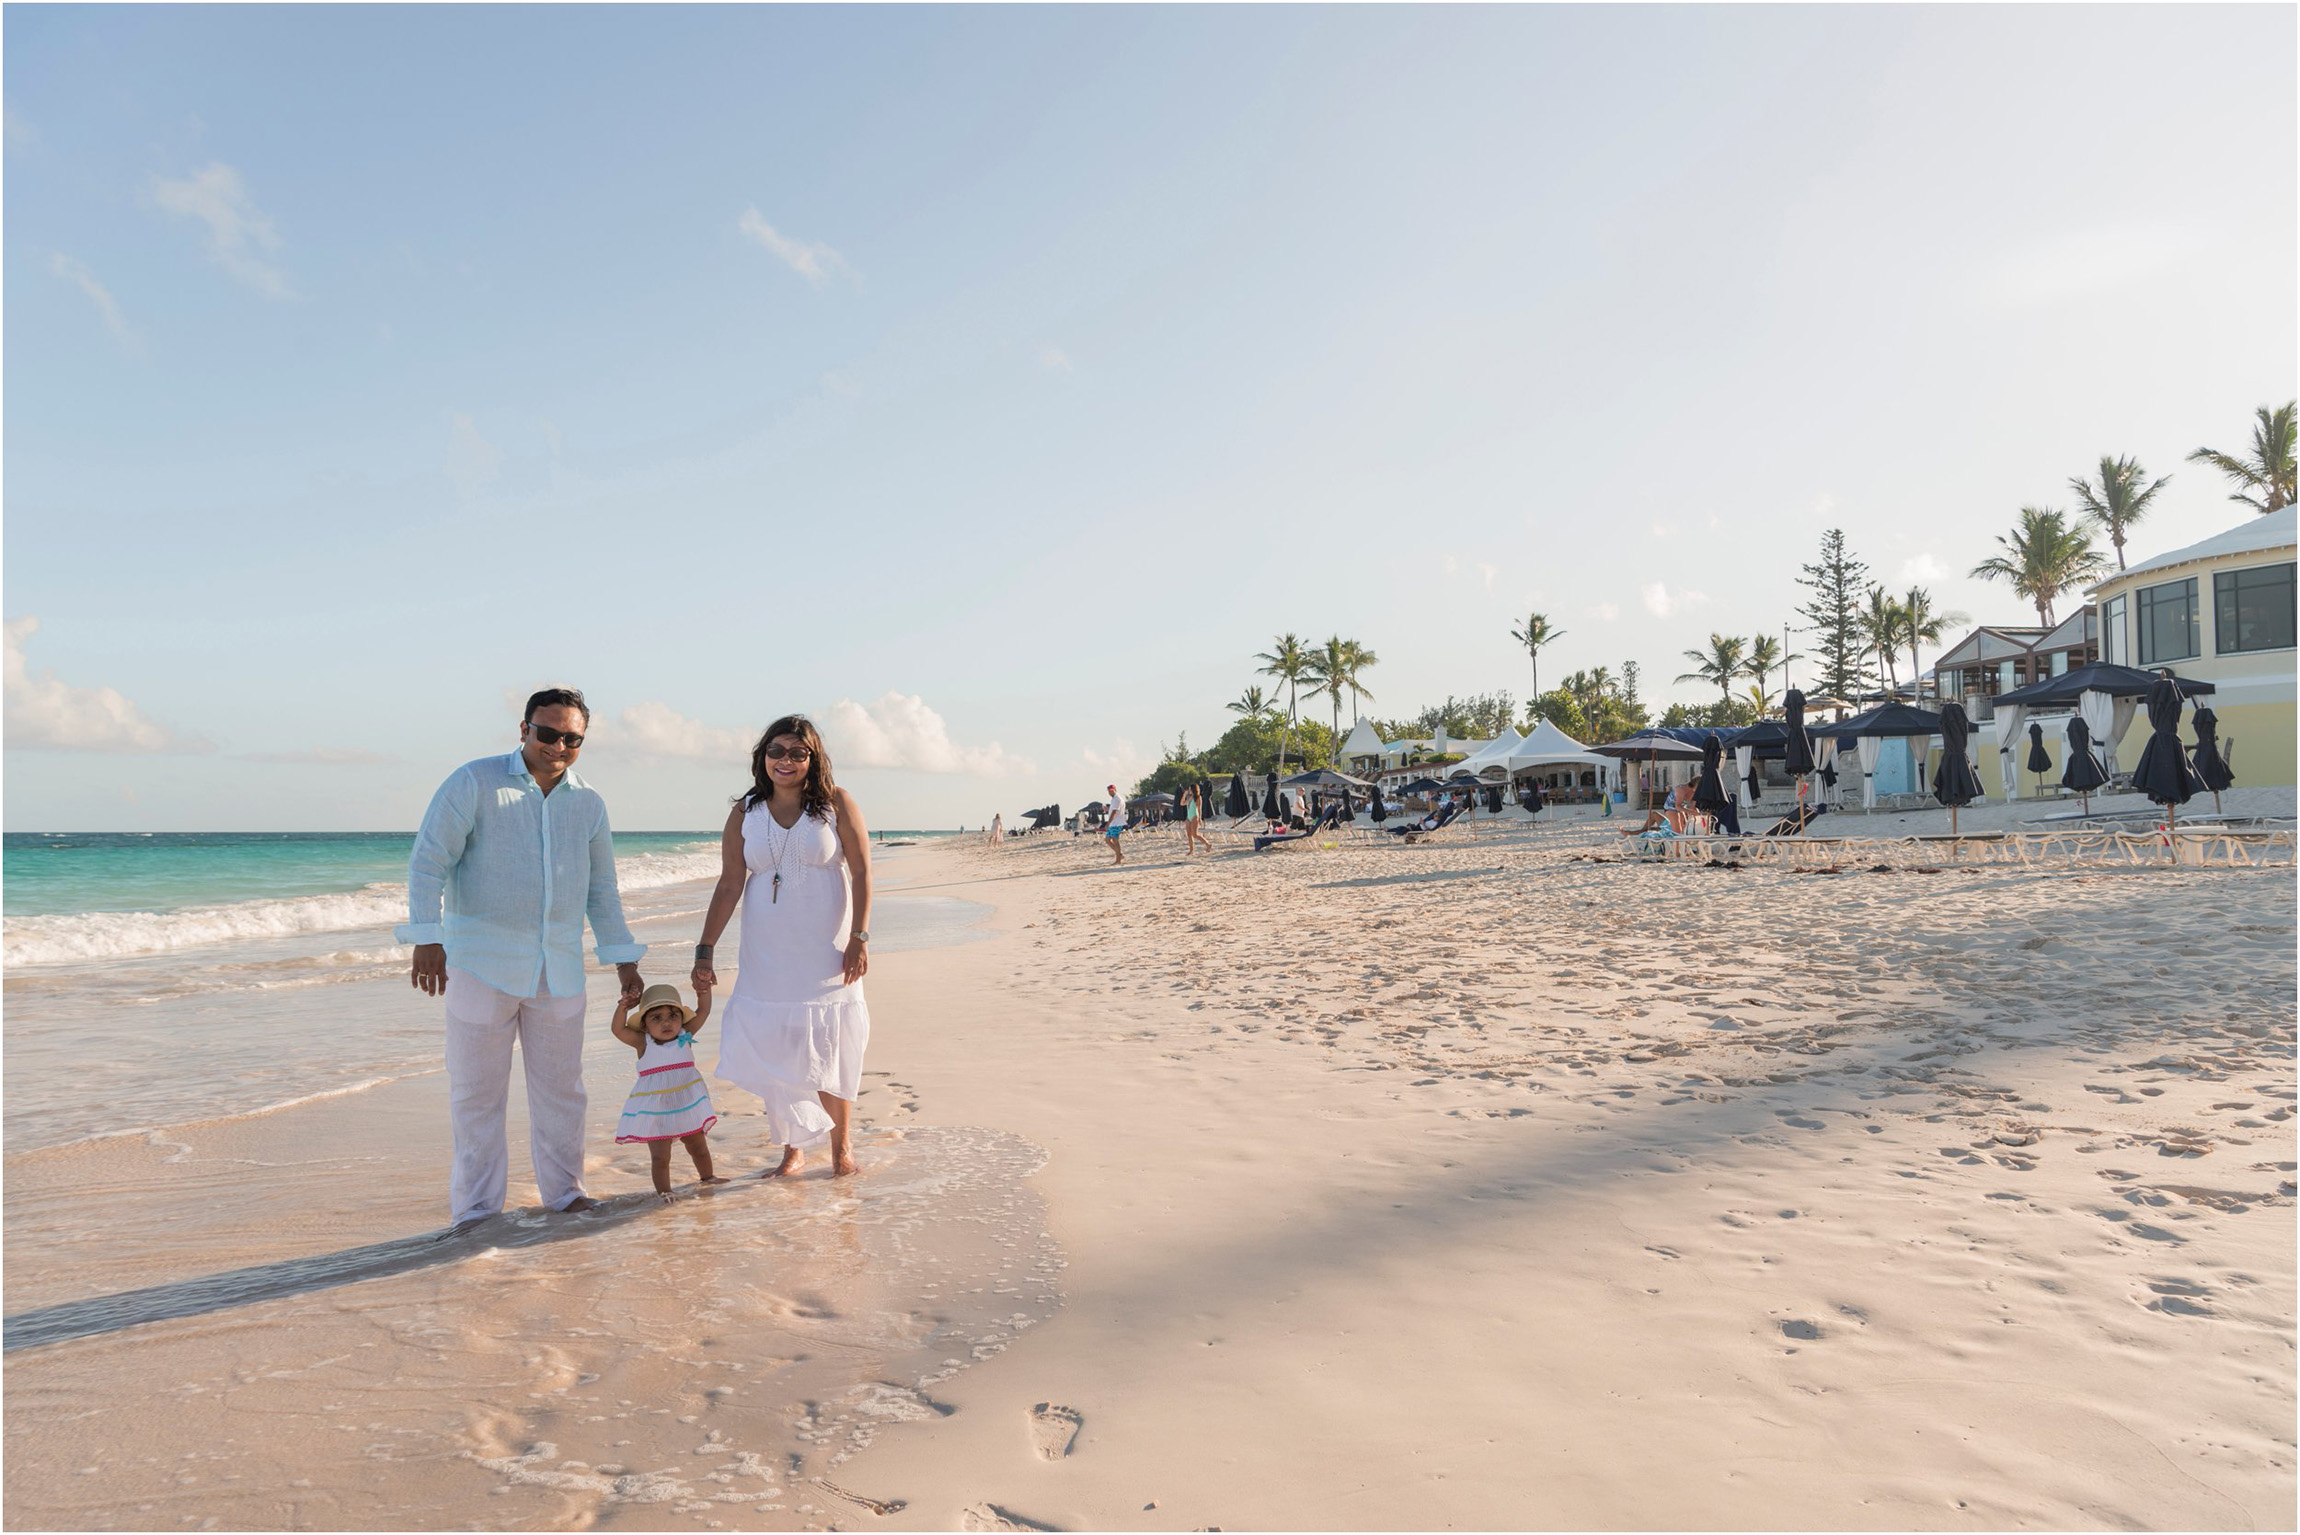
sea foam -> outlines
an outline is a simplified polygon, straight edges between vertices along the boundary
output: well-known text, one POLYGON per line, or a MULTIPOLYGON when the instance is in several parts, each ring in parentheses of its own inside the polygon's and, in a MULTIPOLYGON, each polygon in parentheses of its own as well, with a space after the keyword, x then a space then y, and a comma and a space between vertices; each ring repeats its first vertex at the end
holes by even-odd
MULTIPOLYGON (((315 933, 389 927, 407 918, 406 884, 381 881, 354 891, 193 907, 171 912, 98 912, 10 917, 0 929, 0 962, 10 967, 81 962, 315 933)), ((618 884, 626 892, 711 877, 719 870, 719 850, 700 843, 693 849, 634 854, 618 858, 618 884)))

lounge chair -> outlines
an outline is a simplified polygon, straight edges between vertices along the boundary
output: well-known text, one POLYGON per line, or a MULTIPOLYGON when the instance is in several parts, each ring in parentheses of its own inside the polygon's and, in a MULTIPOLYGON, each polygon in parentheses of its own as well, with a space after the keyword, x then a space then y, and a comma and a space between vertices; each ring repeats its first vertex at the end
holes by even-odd
POLYGON ((1384 827, 1385 831, 1401 837, 1409 844, 1442 831, 1462 813, 1458 805, 1449 803, 1444 807, 1419 821, 1403 827, 1384 827))
POLYGON ((1313 824, 1284 831, 1257 835, 1253 838, 1253 851, 1260 852, 1269 847, 1308 839, 1330 830, 1337 830, 1341 824, 1341 813, 1339 805, 1328 808, 1313 824))
POLYGON ((1790 815, 1780 820, 1759 835, 1769 838, 1798 836, 1803 834, 1815 819, 1825 813, 1827 807, 1815 804, 1800 806, 1790 815))

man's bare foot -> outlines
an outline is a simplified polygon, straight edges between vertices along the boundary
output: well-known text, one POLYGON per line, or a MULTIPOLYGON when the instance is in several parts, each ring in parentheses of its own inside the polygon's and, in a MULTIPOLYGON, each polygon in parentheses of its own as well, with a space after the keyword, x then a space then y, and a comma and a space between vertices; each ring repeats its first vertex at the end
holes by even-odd
POLYGON ((775 1169, 760 1172, 759 1177, 768 1178, 794 1175, 804 1166, 804 1155, 799 1147, 788 1147, 779 1165, 775 1169))
POLYGON ((585 1195, 579 1195, 572 1201, 561 1208, 560 1213, 577 1213, 594 1208, 598 1202, 585 1195))
POLYGON ((710 1185, 726 1184, 730 1181, 727 1177, 714 1175, 703 1178, 699 1180, 701 1184, 710 1185))

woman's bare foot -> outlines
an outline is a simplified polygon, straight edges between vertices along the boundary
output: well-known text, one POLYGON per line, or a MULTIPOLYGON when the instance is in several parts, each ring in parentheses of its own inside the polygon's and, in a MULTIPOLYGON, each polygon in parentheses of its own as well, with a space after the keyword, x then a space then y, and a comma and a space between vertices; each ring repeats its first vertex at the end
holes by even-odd
POLYGON ((801 1149, 795 1146, 787 1148, 779 1165, 774 1169, 761 1172, 758 1176, 765 1178, 779 1177, 795 1175, 804 1165, 804 1156, 801 1149))
POLYGON ((832 1148, 834 1176, 848 1176, 856 1174, 859 1170, 859 1166, 851 1152, 851 1148, 845 1145, 834 1143, 832 1148))

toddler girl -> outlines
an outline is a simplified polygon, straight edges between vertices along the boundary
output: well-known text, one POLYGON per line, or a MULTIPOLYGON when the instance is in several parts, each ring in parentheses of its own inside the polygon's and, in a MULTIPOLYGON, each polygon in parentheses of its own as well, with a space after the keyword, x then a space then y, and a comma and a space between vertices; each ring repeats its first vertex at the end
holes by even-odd
POLYGON ((616 1138, 618 1144, 647 1143, 651 1152, 653 1187, 664 1201, 673 1199, 669 1173, 673 1141, 684 1143, 704 1185, 728 1181, 715 1175, 705 1132, 717 1121, 704 1079, 695 1064, 692 1049, 694 1033, 707 1019, 710 1003, 709 988, 698 988, 698 1010, 691 1012, 681 1003, 678 988, 666 984, 648 987, 635 1006, 619 1000, 610 1026, 615 1037, 639 1052, 639 1075, 623 1109, 616 1138))

